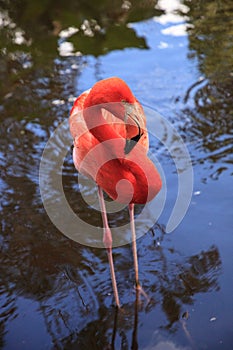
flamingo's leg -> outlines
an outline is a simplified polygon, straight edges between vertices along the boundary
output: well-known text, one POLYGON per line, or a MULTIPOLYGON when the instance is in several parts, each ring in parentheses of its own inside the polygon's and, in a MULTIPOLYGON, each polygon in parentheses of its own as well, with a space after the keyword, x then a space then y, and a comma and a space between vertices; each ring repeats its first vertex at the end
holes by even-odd
POLYGON ((130 223, 131 228, 132 242, 133 257, 134 263, 135 276, 136 288, 140 288, 139 278, 138 267, 137 249, 136 240, 135 226, 134 219, 134 204, 129 204, 130 223))
POLYGON ((131 228, 132 242, 133 258, 134 262, 135 276, 136 289, 140 291, 140 293, 144 295, 144 297, 147 299, 148 303, 150 299, 149 298, 140 285, 139 279, 138 264, 137 250, 136 239, 135 227, 134 216, 134 204, 130 203, 132 204, 129 204, 130 224, 131 228))
POLYGON ((111 275, 112 283, 115 299, 116 304, 119 309, 120 305, 118 292, 115 274, 113 258, 112 253, 112 236, 111 231, 109 227, 108 222, 106 210, 102 189, 98 186, 99 203, 100 202, 101 211, 103 223, 103 228, 104 232, 103 237, 103 242, 105 247, 107 251, 110 270, 111 275))

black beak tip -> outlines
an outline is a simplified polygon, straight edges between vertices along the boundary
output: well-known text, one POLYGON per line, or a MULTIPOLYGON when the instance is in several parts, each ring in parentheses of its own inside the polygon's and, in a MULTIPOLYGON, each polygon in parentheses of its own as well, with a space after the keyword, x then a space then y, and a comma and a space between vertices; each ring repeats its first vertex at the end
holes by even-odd
POLYGON ((126 139, 126 145, 125 143, 124 153, 127 154, 132 150, 139 140, 141 136, 139 133, 138 135, 130 139, 126 139))

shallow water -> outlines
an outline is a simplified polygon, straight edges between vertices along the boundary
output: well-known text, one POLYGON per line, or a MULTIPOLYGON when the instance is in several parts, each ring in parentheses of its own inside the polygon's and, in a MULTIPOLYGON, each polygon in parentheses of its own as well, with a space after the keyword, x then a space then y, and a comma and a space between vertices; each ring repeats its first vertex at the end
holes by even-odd
MULTIPOLYGON (((0 348, 5 349, 226 349, 230 349, 233 342, 232 294, 233 290, 232 269, 232 132, 232 50, 231 25, 233 8, 231 1, 220 2, 168 1, 131 1, 99 2, 98 6, 91 1, 77 2, 71 0, 65 3, 25 1, 23 7, 17 0, 11 7, 5 0, 0 3, 1 54, 0 59, 1 94, 0 111, 1 118, 0 183, 1 198, 0 207, 1 222, 0 289, 0 348), (155 223, 155 211, 160 202, 153 202, 141 227, 149 226, 147 232, 141 236, 137 241, 141 284, 151 299, 149 303, 143 296, 139 296, 140 302, 136 302, 132 254, 130 243, 113 249, 122 311, 115 310, 108 264, 105 250, 81 244, 69 239, 52 223, 43 206, 39 184, 39 166, 45 145, 58 126, 67 119, 75 96, 92 86, 96 81, 114 75, 123 77, 148 112, 148 126, 151 142, 150 154, 160 166, 165 178, 167 193, 162 213, 155 223), (168 150, 177 144, 173 133, 165 134, 163 119, 169 122, 186 144, 192 162, 194 181, 190 205, 180 224, 170 233, 166 233, 166 227, 176 200, 178 191, 177 161, 168 150), (155 127, 153 117, 162 116, 155 127), (163 136, 162 140, 157 140, 160 132, 163 136)), ((77 182, 79 177, 72 164, 71 143, 67 147, 65 160, 62 169, 56 170, 56 160, 65 145, 62 137, 56 140, 53 159, 48 164, 46 175, 51 173, 51 181, 45 194, 55 204, 59 196, 52 177, 62 170, 62 182, 67 201, 81 219, 95 227, 101 226, 101 216, 82 197, 94 199, 95 189, 83 178, 80 186, 77 182)), ((127 210, 109 216, 111 227, 117 227, 128 220, 127 210)), ((65 213, 56 213, 62 222, 66 222, 65 213)))

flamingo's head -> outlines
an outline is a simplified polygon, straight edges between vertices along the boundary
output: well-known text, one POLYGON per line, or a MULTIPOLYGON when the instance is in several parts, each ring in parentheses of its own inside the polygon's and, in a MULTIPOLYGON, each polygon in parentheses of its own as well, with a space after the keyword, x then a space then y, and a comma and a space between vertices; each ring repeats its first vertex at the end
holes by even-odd
POLYGON ((117 77, 112 77, 100 81, 95 84, 91 89, 86 99, 84 107, 87 108, 93 106, 99 105, 113 114, 118 118, 125 122, 126 125, 127 135, 125 150, 126 155, 130 151, 143 134, 146 127, 146 123, 143 108, 135 97, 126 83, 121 79, 117 77))
POLYGON ((125 101, 125 102, 133 104, 137 101, 127 84, 121 79, 117 77, 111 77, 97 82, 91 89, 87 99, 86 98, 85 106, 88 107, 100 104, 104 104, 117 102, 121 102, 125 101))

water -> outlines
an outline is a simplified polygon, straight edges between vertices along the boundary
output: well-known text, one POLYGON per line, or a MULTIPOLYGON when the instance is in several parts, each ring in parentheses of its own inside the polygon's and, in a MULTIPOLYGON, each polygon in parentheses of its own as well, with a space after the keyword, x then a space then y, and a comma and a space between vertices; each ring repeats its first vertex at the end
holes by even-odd
MULTIPOLYGON (((101 1, 94 5, 92 1, 76 2, 71 0, 65 3, 25 1, 23 7, 18 0, 11 7, 6 0, 0 3, 1 57, 1 100, 0 105, 1 119, 0 188, 1 194, 0 211, 1 215, 0 296, 0 348, 5 349, 186 349, 231 349, 233 341, 232 291, 232 179, 232 51, 231 28, 233 11, 231 1, 220 2, 168 1, 118 1, 112 2, 101 1), (113 75, 119 76, 127 82, 136 96, 148 109, 160 114, 170 122, 185 142, 193 164, 194 178, 193 194, 189 208, 180 225, 171 233, 166 233, 165 229, 177 196, 177 174, 174 161, 164 146, 152 138, 151 151, 160 163, 166 178, 167 197, 162 215, 151 229, 137 241, 141 284, 151 299, 149 303, 140 295, 140 303, 135 303, 134 276, 131 246, 127 245, 114 249, 115 265, 122 310, 117 313, 115 309, 106 254, 104 250, 82 245, 67 238, 52 224, 43 207, 39 187, 39 164, 45 144, 57 126, 67 118, 75 96, 91 86, 98 80, 113 75)), ((64 192, 69 203, 83 220, 101 227, 101 218, 98 212, 84 205, 77 182, 78 176, 73 167, 71 153, 68 149, 63 171, 64 192)), ((111 227, 128 218, 124 212, 120 218, 117 214, 110 216, 111 227)), ((87 197, 92 189, 86 186, 87 197)), ((63 147, 58 142, 57 153, 63 147)), ((148 117, 148 127, 153 124, 148 117)))

